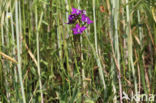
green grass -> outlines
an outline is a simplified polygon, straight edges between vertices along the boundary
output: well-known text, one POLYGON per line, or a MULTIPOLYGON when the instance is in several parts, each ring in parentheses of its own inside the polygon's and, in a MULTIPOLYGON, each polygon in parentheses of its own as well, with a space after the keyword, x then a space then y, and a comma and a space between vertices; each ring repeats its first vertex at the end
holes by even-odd
POLYGON ((25 1, 21 0, 1 0, 0 3, 0 103, 127 103, 131 102, 134 103, 135 101, 129 101, 122 98, 124 93, 128 94, 129 97, 136 94, 156 94, 156 20, 155 22, 156 4, 155 0, 29 0, 25 1), (89 25, 89 26, 82 35, 76 36, 72 34, 71 25, 67 25, 68 19, 72 7, 86 10, 88 17, 95 22, 89 25))

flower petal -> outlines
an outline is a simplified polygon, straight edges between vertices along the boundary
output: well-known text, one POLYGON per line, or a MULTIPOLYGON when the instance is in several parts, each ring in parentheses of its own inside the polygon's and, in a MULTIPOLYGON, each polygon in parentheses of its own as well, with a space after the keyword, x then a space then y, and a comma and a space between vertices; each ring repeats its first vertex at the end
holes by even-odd
POLYGON ((94 22, 90 20, 88 16, 87 19, 87 24, 90 24, 94 22))
POLYGON ((87 18, 88 17, 84 14, 82 14, 81 19, 83 22, 86 22, 87 18))
POLYGON ((82 33, 86 28, 85 26, 82 26, 81 29, 82 33))
POLYGON ((72 29, 75 36, 77 34, 82 34, 82 32, 87 28, 84 26, 80 27, 80 25, 78 24, 76 24, 75 28, 72 29))
POLYGON ((72 8, 72 14, 78 14, 79 10, 75 8, 72 8))

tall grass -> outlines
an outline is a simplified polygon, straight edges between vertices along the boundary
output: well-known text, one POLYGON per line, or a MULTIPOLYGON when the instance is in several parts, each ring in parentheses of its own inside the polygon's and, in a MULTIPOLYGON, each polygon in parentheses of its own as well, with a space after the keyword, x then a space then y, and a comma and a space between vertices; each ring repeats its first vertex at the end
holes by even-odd
POLYGON ((21 67, 22 69, 21 62, 22 64, 21 59, 21 54, 20 56, 21 52, 21 47, 20 43, 21 45, 20 38, 20 32, 19 27, 20 29, 19 24, 19 17, 18 8, 19 2, 16 0, 15 3, 15 14, 16 28, 16 34, 17 48, 17 52, 18 64, 17 65, 18 69, 19 79, 21 90, 22 95, 23 103, 26 103, 25 94, 23 83, 22 72, 21 67))
MULTIPOLYGON (((136 101, 132 96, 140 94, 140 95, 147 94, 149 97, 151 93, 156 95, 156 41, 155 0, 77 0, 29 0, 25 1, 19 0, 1 0, 0 3, 0 103, 56 103, 117 103, 142 102, 142 101, 136 101), (72 34, 72 26, 67 24, 69 15, 72 7, 86 10, 86 14, 94 21, 82 35, 76 36, 72 34), (125 93, 132 100, 130 101, 124 98, 125 93)), ((144 102, 154 103, 156 101, 146 101, 144 97, 144 102)))

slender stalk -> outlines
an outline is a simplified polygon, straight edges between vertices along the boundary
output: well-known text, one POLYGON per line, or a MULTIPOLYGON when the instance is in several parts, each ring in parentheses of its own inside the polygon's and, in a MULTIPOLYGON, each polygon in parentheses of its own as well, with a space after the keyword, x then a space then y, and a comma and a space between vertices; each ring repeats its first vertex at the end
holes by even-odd
POLYGON ((112 3, 112 11, 114 26, 114 35, 112 35, 113 40, 113 44, 115 51, 114 49, 115 56, 117 60, 118 70, 119 68, 118 72, 118 76, 119 88, 120 99, 120 103, 122 103, 122 89, 121 76, 120 71, 121 73, 120 66, 120 55, 119 46, 119 42, 118 37, 119 39, 118 34, 119 36, 118 31, 118 23, 119 9, 119 0, 113 0, 112 3))
POLYGON ((96 3, 95 0, 92 1, 93 5, 93 11, 94 23, 94 33, 95 45, 96 53, 98 53, 97 40, 97 35, 96 24, 96 20, 95 7, 96 4, 94 3, 96 3))
MULTIPOLYGON (((41 94, 40 93, 41 99, 41 103, 44 103, 43 94, 42 86, 41 75, 40 61, 40 54, 39 49, 40 51, 39 46, 39 35, 38 22, 38 18, 37 5, 35 8, 35 18, 36 22, 35 20, 36 26, 36 40, 37 46, 36 44, 37 48, 37 60, 38 66, 37 66, 39 78, 39 82, 41 94)), ((42 13, 41 12, 41 14, 42 14, 42 13)), ((42 17, 42 16, 41 15, 41 17, 42 17)))
MULTIPOLYGON (((132 49, 133 51, 132 45, 133 47, 132 40, 132 36, 131 32, 130 23, 129 8, 129 5, 126 5, 126 13, 127 17, 126 15, 127 19, 127 24, 126 33, 128 36, 127 42, 128 44, 128 56, 130 64, 129 65, 131 66, 128 66, 132 68, 132 73, 134 81, 135 91, 136 95, 137 93, 137 80, 136 79, 134 66, 133 59, 133 53, 132 49)), ((128 4, 128 0, 126 0, 126 4, 128 4)))
POLYGON ((1 18, 1 37, 2 41, 1 39, 2 43, 2 46, 4 46, 4 27, 3 29, 4 21, 3 23, 4 19, 4 13, 3 11, 1 18))
POLYGON ((20 47, 20 42, 19 37, 20 39, 19 32, 19 23, 18 19, 19 21, 18 16, 18 0, 16 0, 15 3, 15 12, 16 26, 16 32, 17 46, 17 51, 18 65, 17 63, 18 69, 19 78, 21 89, 22 95, 23 103, 26 103, 25 95, 23 83, 22 80, 23 82, 22 78, 22 74, 21 65, 22 60, 21 62, 21 55, 20 57, 21 52, 20 47))
MULTIPOLYGON (((110 5, 109 0, 107 0, 106 3, 107 3, 107 7, 109 14, 109 23, 108 21, 109 25, 109 33, 112 37, 113 33, 112 35, 113 31, 113 25, 112 20, 113 22, 112 17, 112 15, 110 5)), ((115 74, 115 72, 111 72, 111 74, 113 81, 112 79, 113 93, 114 93, 113 102, 116 103, 117 102, 117 98, 116 94, 117 92, 115 82, 115 77, 116 79, 115 74)), ((111 65, 112 63, 111 67, 111 71, 115 71, 115 67, 113 59, 111 59, 111 65)))
MULTIPOLYGON (((62 42, 61 38, 62 40, 61 35, 61 31, 60 33, 61 26, 59 25, 60 23, 59 18, 60 20, 60 14, 58 13, 57 17, 58 15, 57 22, 57 27, 58 25, 57 30, 57 37, 58 49, 60 49, 59 52, 59 56, 61 60, 62 57, 62 42)), ((60 12, 59 8, 57 8, 57 12, 60 12)), ((58 1, 58 5, 60 5, 60 1, 58 1)))
MULTIPOLYGON (((73 77, 73 71, 72 71, 70 66, 69 63, 69 57, 67 45, 66 39, 64 42, 65 53, 66 59, 67 69, 71 77, 72 75, 73 77)), ((69 9, 69 5, 68 0, 65 0, 66 10, 67 10, 66 13, 66 22, 69 22, 68 19, 69 12, 68 14, 69 9)), ((67 26, 67 35, 66 33, 65 38, 68 37, 69 37, 70 33, 69 35, 69 26, 67 26)))
MULTIPOLYGON (((144 46, 142 46, 143 32, 141 27, 139 27, 139 37, 141 45, 140 44, 141 48, 144 46)), ((138 64, 137 68, 138 66, 138 75, 139 79, 138 77, 139 81, 139 94, 140 92, 141 87, 140 76, 140 68, 138 64)), ((140 11, 138 9, 137 12, 138 21, 139 25, 141 22, 140 15, 140 11)))
POLYGON ((21 55, 22 53, 22 26, 21 13, 21 5, 20 0, 18 4, 19 4, 18 8, 19 7, 18 11, 19 9, 18 13, 19 11, 19 32, 21 44, 20 43, 21 55))

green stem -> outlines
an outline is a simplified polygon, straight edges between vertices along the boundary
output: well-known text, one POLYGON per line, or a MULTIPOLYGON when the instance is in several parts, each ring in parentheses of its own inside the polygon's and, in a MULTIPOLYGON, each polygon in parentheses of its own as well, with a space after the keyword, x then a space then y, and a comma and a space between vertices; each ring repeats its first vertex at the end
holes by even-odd
POLYGON ((21 64, 22 60, 21 62, 21 55, 20 57, 21 52, 20 47, 20 41, 19 28, 19 23, 18 19, 19 21, 18 14, 18 0, 16 0, 15 3, 15 12, 16 26, 16 32, 17 46, 17 50, 18 64, 17 63, 18 68, 19 78, 21 89, 23 101, 23 103, 26 103, 25 95, 23 83, 22 76, 21 64))

